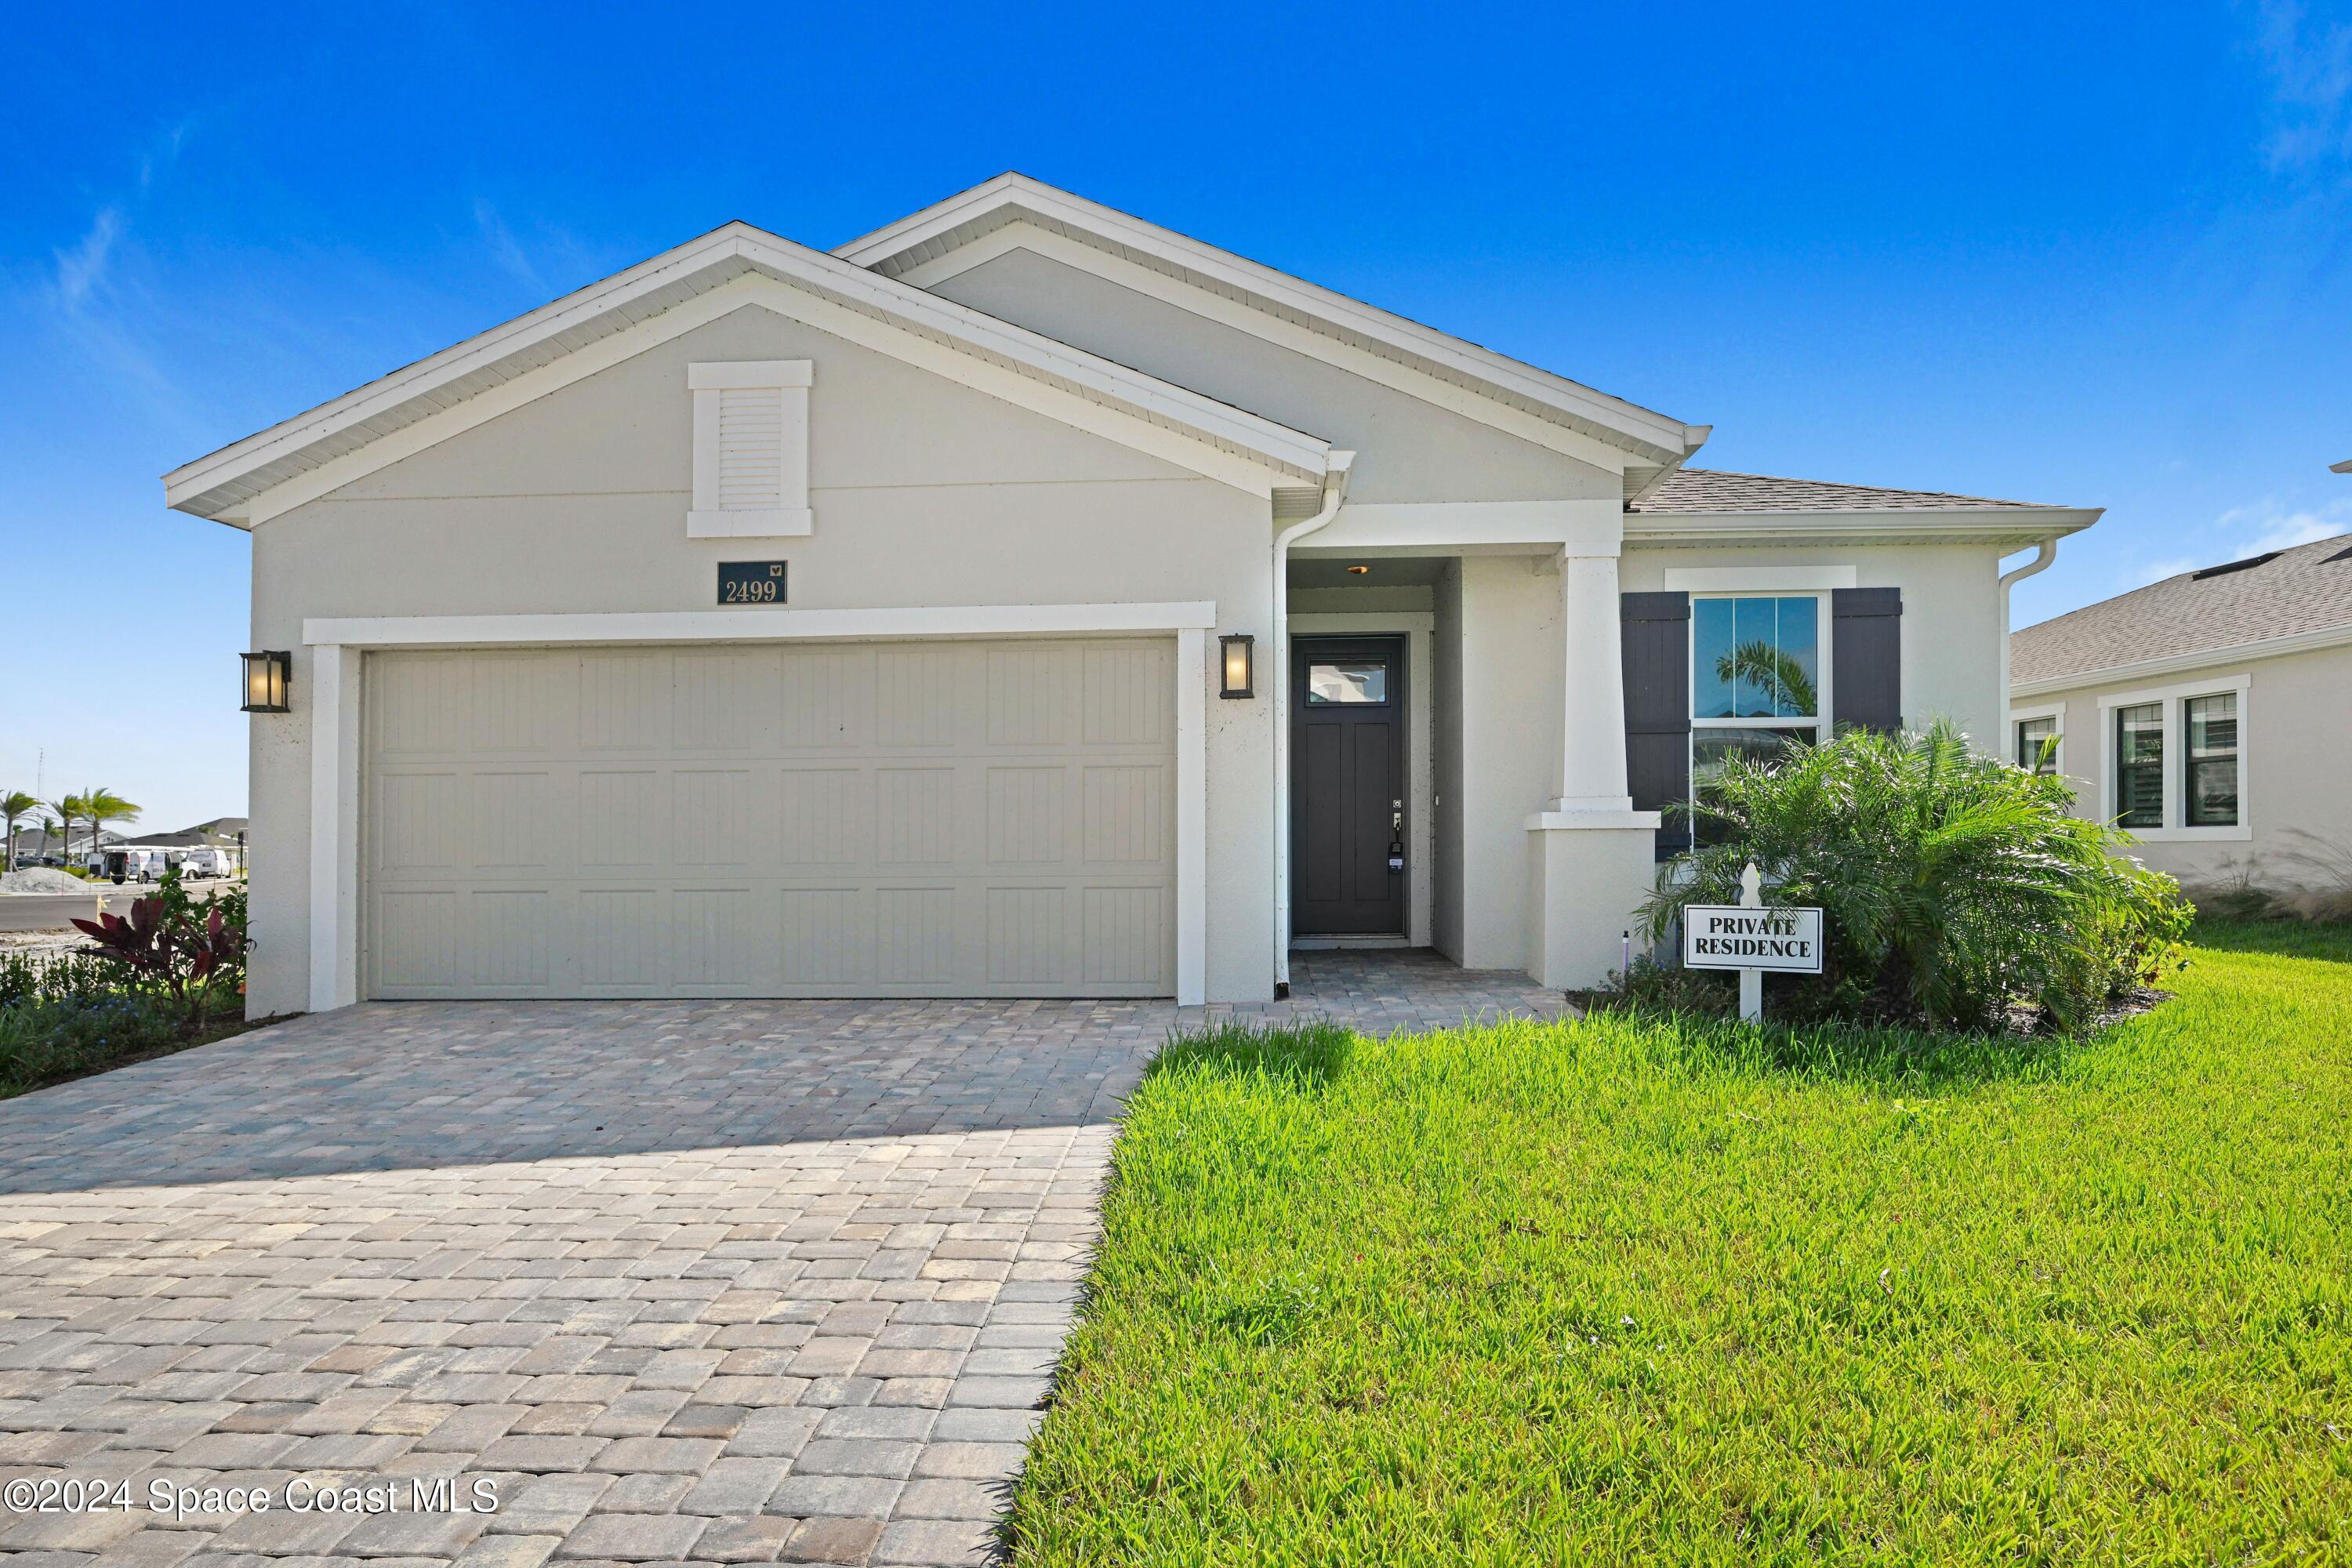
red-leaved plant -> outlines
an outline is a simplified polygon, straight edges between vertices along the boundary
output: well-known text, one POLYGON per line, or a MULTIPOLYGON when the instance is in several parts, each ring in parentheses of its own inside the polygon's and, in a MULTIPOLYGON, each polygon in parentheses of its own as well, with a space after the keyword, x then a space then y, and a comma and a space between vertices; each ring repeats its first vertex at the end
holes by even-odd
POLYGON ((231 924, 218 907, 210 908, 199 923, 192 911, 168 911, 166 897, 153 894, 135 900, 129 919, 101 911, 96 920, 75 919, 72 923, 97 943, 90 951, 132 970, 141 983, 158 986, 178 1000, 239 969, 248 942, 242 924, 231 924))

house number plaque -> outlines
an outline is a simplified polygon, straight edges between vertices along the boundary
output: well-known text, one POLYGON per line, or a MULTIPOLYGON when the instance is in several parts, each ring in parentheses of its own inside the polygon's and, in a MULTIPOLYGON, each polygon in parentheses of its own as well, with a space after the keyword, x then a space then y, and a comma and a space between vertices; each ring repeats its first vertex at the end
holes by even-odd
POLYGON ((787 563, 782 561, 723 562, 718 565, 717 601, 720 605, 780 605, 786 602, 787 563))

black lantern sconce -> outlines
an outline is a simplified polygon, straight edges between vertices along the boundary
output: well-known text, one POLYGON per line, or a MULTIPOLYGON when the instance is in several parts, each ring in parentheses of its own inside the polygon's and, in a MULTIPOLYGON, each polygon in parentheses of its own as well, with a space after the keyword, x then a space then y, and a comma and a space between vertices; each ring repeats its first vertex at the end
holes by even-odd
POLYGON ((243 668, 243 691, 242 712, 281 713, 291 711, 287 699, 290 677, 290 653, 287 651, 258 651, 241 654, 243 668))
POLYGON ((1254 637, 1246 634, 1230 634, 1220 637, 1221 661, 1221 697, 1229 700, 1251 699, 1254 695, 1254 637))

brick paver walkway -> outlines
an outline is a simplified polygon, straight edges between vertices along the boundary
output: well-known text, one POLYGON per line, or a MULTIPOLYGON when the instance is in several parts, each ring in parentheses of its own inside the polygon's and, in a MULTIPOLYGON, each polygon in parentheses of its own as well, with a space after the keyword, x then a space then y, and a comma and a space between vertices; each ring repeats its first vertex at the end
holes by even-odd
POLYGON ((1342 1016, 1374 1034, 1498 1011, 1555 1013, 1559 1000, 1517 975, 1466 974, 1424 954, 1300 954, 1292 1000, 1263 1008, 1187 1010, 1145 1002, 368 1004, 0 1104, 0 1482, 130 1481, 130 1507, 0 1508, 0 1552, 16 1568, 97 1563, 212 1568, 267 1559, 568 1567, 583 1562, 979 1562, 1042 1402, 1075 1299, 1118 1104, 1168 1030, 1223 1016, 1342 1016), (266 1489, 276 1507, 240 1510, 224 1495, 179 1516, 151 1504, 204 1488, 266 1489), (396 1512, 324 1508, 348 1489, 397 1489, 396 1512), (496 1512, 456 1510, 479 1482, 495 1484, 496 1512))

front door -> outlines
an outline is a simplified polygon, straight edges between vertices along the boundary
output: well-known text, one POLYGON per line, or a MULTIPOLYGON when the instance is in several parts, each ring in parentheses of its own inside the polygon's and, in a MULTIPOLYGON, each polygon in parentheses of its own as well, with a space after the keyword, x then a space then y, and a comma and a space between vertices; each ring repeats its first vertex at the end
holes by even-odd
POLYGON ((1405 640, 1398 637, 1296 639, 1292 658, 1293 931, 1299 936, 1402 936, 1405 932, 1405 880, 1401 861, 1404 838, 1405 640))

